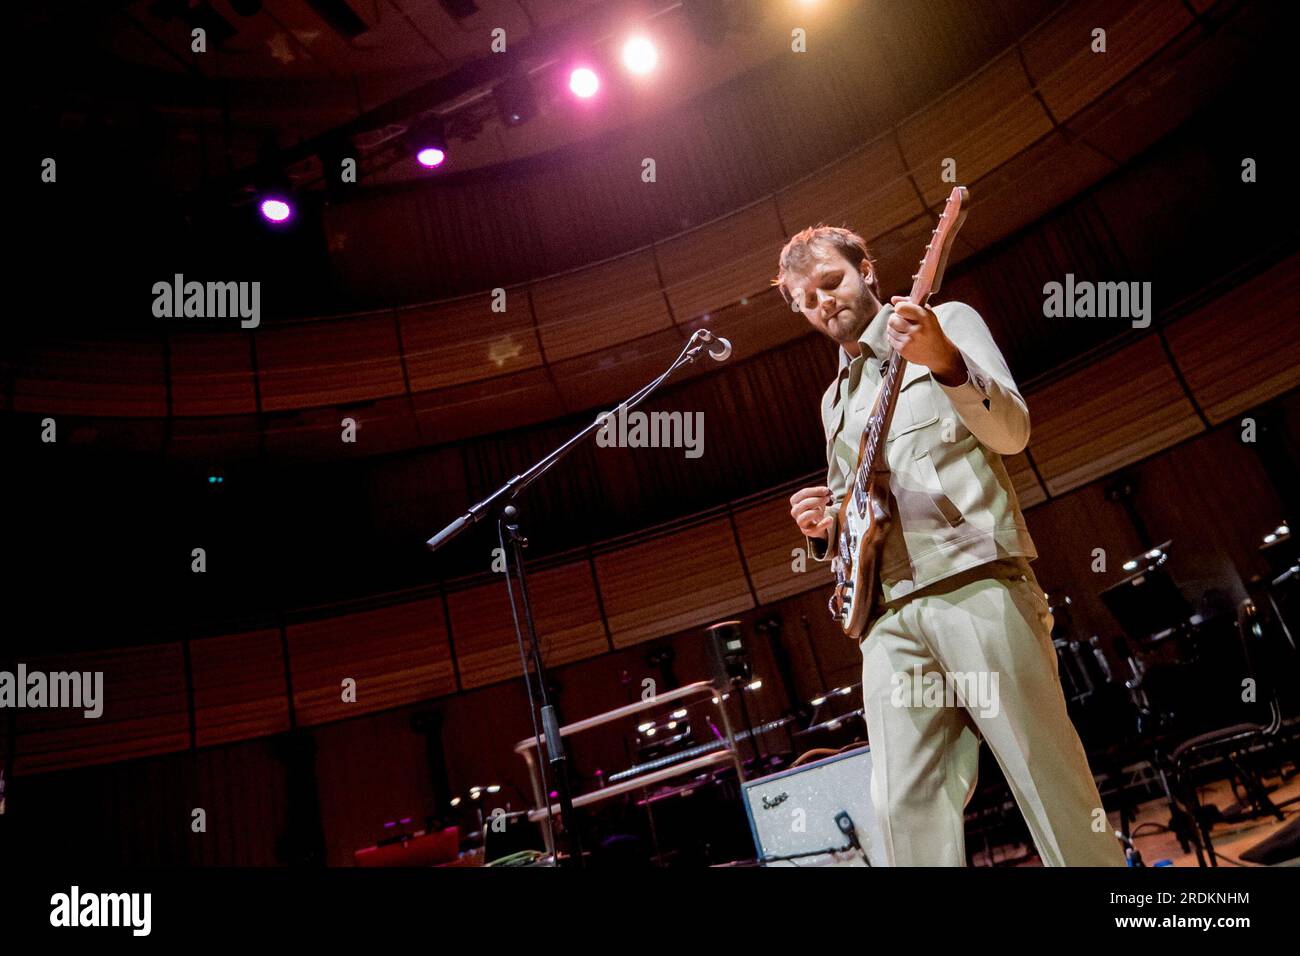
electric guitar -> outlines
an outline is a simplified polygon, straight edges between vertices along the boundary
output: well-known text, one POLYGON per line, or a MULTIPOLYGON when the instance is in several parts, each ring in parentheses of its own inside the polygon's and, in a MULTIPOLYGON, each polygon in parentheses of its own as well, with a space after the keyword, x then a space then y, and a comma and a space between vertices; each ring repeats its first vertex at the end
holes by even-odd
MULTIPOLYGON (((877 585, 877 563, 890 523, 889 504, 889 475, 885 446, 907 362, 892 348, 881 365, 882 381, 860 441, 858 460, 850 487, 840 506, 833 549, 832 565, 836 582, 829 604, 831 614, 846 635, 859 640, 865 632, 877 585)), ((912 283, 910 300, 922 306, 939 288, 951 246, 967 213, 968 189, 957 185, 952 191, 912 283)))

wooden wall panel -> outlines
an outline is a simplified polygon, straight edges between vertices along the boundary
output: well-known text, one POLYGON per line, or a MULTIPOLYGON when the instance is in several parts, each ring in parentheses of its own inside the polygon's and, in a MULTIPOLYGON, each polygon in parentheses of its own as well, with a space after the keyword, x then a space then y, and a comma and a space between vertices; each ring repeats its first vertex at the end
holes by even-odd
POLYGON ((955 183, 942 178, 944 160, 950 158, 955 161, 956 183, 971 183, 1024 150, 1053 128, 1040 102, 1033 97, 1017 51, 1011 50, 986 65, 978 74, 900 125, 897 133, 907 164, 929 206, 942 205, 955 183))
POLYGON ((665 288, 675 319, 681 322, 765 289, 775 272, 775 260, 785 239, 774 201, 764 200, 733 214, 661 243, 656 249, 665 288))
MULTIPOLYGON (((528 578, 530 601, 542 649, 544 665, 549 666, 599 654, 608 650, 590 565, 585 560, 548 570, 530 571, 528 578)), ((452 623, 452 637, 463 690, 521 677, 518 647, 504 577, 495 582, 448 593, 447 597, 452 623)), ((525 627, 522 603, 516 582, 515 595, 521 623, 525 627)))
POLYGON ((754 606, 730 522, 724 518, 601 555, 596 557, 596 568, 614 646, 621 647, 696 626, 704 626, 754 606))
MULTIPOLYGON (((520 676, 520 663, 505 582, 503 575, 491 583, 446 594, 462 690, 478 687, 520 676)), ((521 627, 525 627, 521 601, 518 605, 521 627)), ((540 612, 540 605, 534 600, 534 613, 540 612)), ((515 600, 520 601, 516 585, 515 600)))
POLYGON ((626 342, 670 328, 672 321, 661 285, 653 251, 645 249, 583 270, 539 281, 530 288, 542 347, 548 361, 553 362, 598 351, 612 344, 626 342))
POLYGON ((1300 255, 1294 255, 1231 292, 1228 297, 1212 302, 1172 324, 1165 332, 1173 356, 1195 398, 1211 423, 1218 423, 1300 385, 1300 327, 1294 304, 1300 294, 1300 255))
MULTIPOLYGON (((277 757, 279 740, 265 738, 258 741, 198 750, 187 772, 194 797, 191 805, 209 808, 206 833, 185 832, 189 853, 186 863, 192 866, 274 866, 288 863, 285 842, 280 836, 286 831, 290 814, 298 809, 289 799, 286 763, 277 757)), ((139 808, 151 820, 155 820, 156 807, 167 802, 162 794, 139 808)))
POLYGON ((446 387, 509 374, 537 367, 542 363, 527 292, 522 286, 506 289, 505 312, 492 312, 492 296, 487 293, 440 304, 398 311, 403 346, 412 392, 446 387))
POLYGON ((604 653, 611 648, 602 620, 592 564, 584 559, 553 568, 531 572, 529 576, 530 594, 534 600, 534 611, 542 643, 543 661, 546 666, 562 664, 604 653))
POLYGON ((970 182, 971 211, 959 234, 959 242, 977 249, 984 249, 1040 218, 1044 209, 1056 209, 1094 184, 1117 167, 1112 161, 1085 143, 1059 136, 1051 136, 1011 159, 1002 166, 970 182))
MULTIPOLYGON (((871 239, 921 215, 925 210, 891 132, 870 142, 861 150, 779 193, 777 200, 782 220, 790 235, 821 222, 850 228, 871 239)), ((775 264, 770 275, 777 274, 775 264)))
MULTIPOLYGON (((793 341, 809 333, 810 327, 802 314, 794 314, 779 293, 774 288, 751 297, 746 297, 741 303, 718 310, 707 317, 707 321, 688 323, 687 328, 705 327, 732 342, 733 350, 729 363, 735 363, 755 357, 763 352, 793 341)), ((704 359, 702 367, 707 369, 713 360, 704 359)))
POLYGON ((876 268, 885 302, 893 294, 907 294, 912 284, 911 275, 915 273, 937 221, 937 210, 934 216, 920 217, 873 240, 871 246, 872 251, 877 260, 876 268))
POLYGON ((385 608, 289 625, 287 630, 295 711, 299 725, 310 725, 389 708, 454 692, 456 687, 442 601, 435 599, 393 605, 385 608), (356 703, 342 703, 342 680, 353 677, 357 683, 356 703))
POLYGON ((1119 82, 1192 22, 1191 14, 1179 0, 1153 0, 1136 4, 1123 0, 1104 0, 1096 3, 1063 5, 1060 12, 1024 38, 1021 43, 1028 71, 1058 123, 1063 123, 1119 82), (1092 52, 1093 29, 1106 29, 1106 53, 1092 52))
POLYGON ((58 343, 31 349, 23 356, 14 375, 14 407, 16 411, 50 415, 67 414, 127 417, 165 417, 167 413, 165 374, 162 345, 158 343, 127 341, 92 341, 58 343))
POLYGON ((307 460, 330 460, 385 453, 415 447, 422 443, 415 416, 407 398, 403 397, 374 402, 351 408, 329 407, 268 416, 263 426, 266 450, 271 455, 307 460), (355 441, 343 441, 345 419, 350 419, 354 426, 350 432, 355 441))
POLYGON ((1065 379, 1035 391, 1028 400, 1033 410, 1032 429, 1029 449, 1051 493, 1055 495, 1088 482, 1167 447, 1203 429, 1154 335, 1146 337, 1118 352, 1097 361, 1065 379))
POLYGON ((1182 125, 1209 100, 1220 94, 1223 78, 1242 75, 1259 57, 1258 47, 1247 39, 1251 28, 1242 22, 1247 17, 1237 16, 1232 27, 1207 44, 1204 31, 1194 28, 1155 55, 1153 61, 1128 80, 1108 89, 1064 123, 1068 137, 1098 151, 1121 166, 1151 147, 1155 142, 1182 125), (1134 106, 1140 103, 1141 121, 1135 123, 1134 106))
POLYGON ((216 416, 256 413, 257 404, 253 373, 251 340, 247 332, 232 332, 224 334, 173 335, 169 341, 173 415, 178 416, 216 416))
POLYGON ((190 657, 194 699, 196 743, 199 747, 279 733, 289 729, 289 713, 283 649, 278 628, 254 631, 190 641, 190 657))
POLYGON ((105 763, 182 750, 189 747, 189 723, 182 649, 179 642, 23 660, 28 672, 102 672, 102 716, 86 718, 84 708, 36 709, 15 710, 17 766, 20 773, 34 773, 76 766, 105 763))
MULTIPOLYGON (((1022 511, 1046 500, 1048 495, 1034 472, 1026 454, 1022 453, 1017 455, 1003 456, 1003 460, 1014 487, 1022 511)), ((1029 404, 1032 434, 1034 424, 1034 415, 1035 409, 1032 397, 1027 397, 1025 401, 1029 404)))
POLYGON ((398 395, 405 390, 392 314, 384 314, 258 330, 255 337, 260 392, 264 412, 354 402, 398 395))
MULTIPOLYGON (((611 348, 599 355, 582 356, 556 364, 553 370, 556 384, 567 408, 575 410, 607 405, 611 407, 654 379, 668 368, 683 348, 690 333, 675 328, 632 343, 611 348)), ((712 371, 710 360, 685 366, 674 373, 671 382, 678 383, 712 371)))
MULTIPOLYGON (((410 726, 417 713, 424 718, 443 709, 435 707, 404 708, 359 719, 312 728, 311 736, 316 745, 315 791, 318 796, 322 828, 327 838, 326 865, 333 867, 355 866, 354 851, 375 844, 381 837, 384 822, 409 816, 423 828, 423 819, 436 805, 426 737, 410 726)), ((507 749, 496 739, 477 727, 468 739, 452 740, 444 730, 442 737, 447 753, 463 748, 507 749)), ((464 793, 467 783, 458 790, 464 793)))
POLYGON ((208 418, 182 418, 173 420, 166 452, 181 459, 208 463, 221 461, 246 460, 256 456, 263 440, 262 429, 254 415, 208 418))
POLYGON ((792 551, 806 549, 806 542, 791 518, 788 494, 783 494, 736 509, 734 518, 742 550, 760 604, 772 602, 811 589, 828 588, 834 583, 829 562, 818 562, 804 554, 802 571, 794 569, 796 558, 792 551))
MULTIPOLYGON (((58 434, 59 441, 68 441, 69 430, 72 434, 70 444, 87 446, 92 444, 119 453, 150 456, 162 454, 166 447, 166 433, 169 423, 166 418, 114 417, 110 418, 90 418, 77 422, 69 429, 66 422, 60 422, 58 434)), ((32 422, 32 435, 40 434, 39 422, 32 422)))
POLYGON ((518 373, 411 396, 411 405, 425 443, 444 443, 511 428, 518 428, 559 417, 568 411, 547 370, 532 369, 518 373))

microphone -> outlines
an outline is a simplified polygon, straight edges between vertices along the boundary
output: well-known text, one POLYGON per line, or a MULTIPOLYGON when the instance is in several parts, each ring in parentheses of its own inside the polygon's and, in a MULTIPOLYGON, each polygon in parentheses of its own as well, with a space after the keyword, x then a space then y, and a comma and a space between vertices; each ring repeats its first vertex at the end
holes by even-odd
POLYGON ((723 362, 730 358, 732 351, 732 345, 730 341, 723 337, 715 335, 707 329, 699 329, 697 333, 704 342, 716 342, 720 347, 720 351, 716 351, 710 350, 707 354, 717 362, 723 362))

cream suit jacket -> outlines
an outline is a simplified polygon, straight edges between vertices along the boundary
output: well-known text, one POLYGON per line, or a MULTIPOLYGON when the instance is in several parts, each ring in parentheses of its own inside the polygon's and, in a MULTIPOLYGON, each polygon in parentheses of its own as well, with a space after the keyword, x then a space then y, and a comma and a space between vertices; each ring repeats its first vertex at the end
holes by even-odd
MULTIPOLYGON (((1024 450, 1031 430, 1027 407, 985 322, 973 308, 957 301, 932 306, 946 335, 962 353, 969 374, 966 382, 952 387, 935 382, 928 368, 911 362, 906 368, 885 449, 890 476, 890 524, 878 569, 882 601, 893 601, 950 576, 994 560, 1018 556, 1031 560, 1038 557, 1002 457, 1024 450)), ((862 353, 853 359, 841 348, 839 373, 822 398, 821 413, 827 443, 828 477, 836 516, 855 469, 859 442, 880 382, 880 362, 889 352, 885 326, 894 308, 886 304, 861 335, 862 353)), ((827 541, 809 538, 809 553, 817 560, 828 559, 827 541)))

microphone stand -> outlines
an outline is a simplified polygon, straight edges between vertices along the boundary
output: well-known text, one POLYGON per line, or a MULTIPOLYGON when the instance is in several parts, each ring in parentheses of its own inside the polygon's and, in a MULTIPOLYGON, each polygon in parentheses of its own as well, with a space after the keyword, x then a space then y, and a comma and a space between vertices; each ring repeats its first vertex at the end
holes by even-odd
POLYGON ((569 855, 574 867, 583 868, 583 852, 566 769, 566 757, 555 709, 550 700, 529 598, 522 552, 528 540, 519 533, 518 508, 513 503, 519 494, 573 449, 581 441, 621 410, 624 414, 647 398, 681 366, 694 362, 707 343, 720 342, 721 352, 708 352, 719 363, 730 357, 731 343, 706 329, 695 330, 669 369, 612 410, 599 413, 592 422, 525 471, 515 476, 425 542, 430 551, 438 550, 499 507, 498 540, 506 566, 507 590, 526 686, 546 810, 546 841, 558 867, 560 858, 555 839, 555 824, 546 767, 549 763, 554 777, 569 855), (526 643, 516 607, 509 556, 512 551, 528 638, 526 643), (538 729, 538 709, 533 697, 534 680, 540 697, 542 732, 538 729), (541 748, 544 740, 548 754, 544 759, 541 748))

